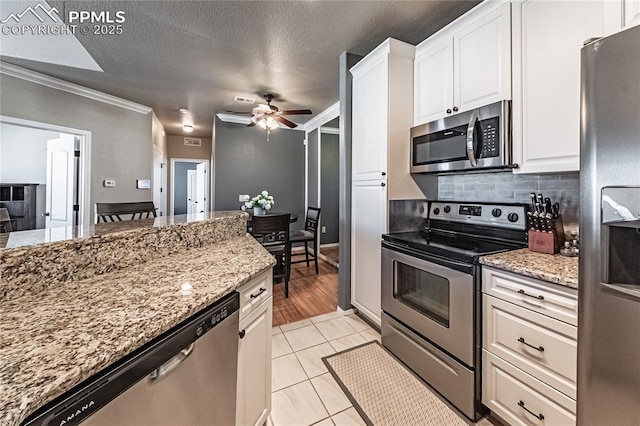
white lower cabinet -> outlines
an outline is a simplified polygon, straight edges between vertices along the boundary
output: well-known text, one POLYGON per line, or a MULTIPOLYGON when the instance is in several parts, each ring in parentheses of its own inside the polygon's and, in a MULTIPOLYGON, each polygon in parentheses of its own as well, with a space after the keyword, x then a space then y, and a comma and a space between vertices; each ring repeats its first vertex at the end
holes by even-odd
MULTIPOLYGON (((236 425, 261 425, 265 423, 271 409, 271 376, 272 322, 273 300, 270 296, 246 315, 240 319, 239 328, 236 418, 236 425)), ((243 294, 250 290, 255 291, 256 282, 265 283, 270 290, 272 282, 270 270, 267 278, 263 276, 251 281, 240 289, 241 300, 243 300, 243 294)))
POLYGON ((577 329, 575 322, 577 314, 577 290, 482 266, 483 309, 483 333, 482 402, 498 416, 510 424, 525 425, 537 424, 556 425, 574 425, 576 421, 577 329))

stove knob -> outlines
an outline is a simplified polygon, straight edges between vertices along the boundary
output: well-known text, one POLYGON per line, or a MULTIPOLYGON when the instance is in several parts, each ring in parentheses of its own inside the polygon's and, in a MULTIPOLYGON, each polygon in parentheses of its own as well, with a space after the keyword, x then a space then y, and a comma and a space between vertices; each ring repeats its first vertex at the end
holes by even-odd
POLYGON ((519 217, 517 213, 513 212, 511 213, 509 213, 507 218, 509 222, 511 222, 513 223, 518 221, 519 217))
POLYGON ((500 217, 502 214, 502 213, 501 209, 497 208, 494 208, 492 211, 492 216, 498 218, 496 217, 500 217))
POLYGON ((445 213, 449 213, 451 211, 451 207, 447 205, 447 206, 444 207, 444 211, 445 213))
POLYGON ((438 215, 440 213, 440 209, 438 208, 434 208, 433 213, 434 215, 438 215))

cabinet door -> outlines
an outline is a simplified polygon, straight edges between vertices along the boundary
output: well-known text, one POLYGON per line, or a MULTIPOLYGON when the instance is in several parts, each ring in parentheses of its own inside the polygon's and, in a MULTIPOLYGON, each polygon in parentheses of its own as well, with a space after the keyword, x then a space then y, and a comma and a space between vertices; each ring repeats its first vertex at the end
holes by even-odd
POLYGON ((361 180, 380 179, 387 171, 388 106, 388 61, 385 56, 383 59, 373 58, 376 62, 363 73, 354 77, 353 84, 352 115, 352 180, 361 180))
POLYGON ((422 44, 417 48, 414 72, 414 125, 424 124, 452 113, 453 101, 453 40, 450 36, 428 41, 422 44))
POLYGON ((507 3, 492 12, 477 19, 458 32, 454 34, 454 105, 461 112, 505 99, 511 99, 511 5, 507 3))
POLYGON ((261 306, 240 322, 239 329, 241 337, 239 340, 236 421, 236 425, 261 425, 265 423, 271 408, 271 354, 272 322, 272 300, 270 296, 261 306))
POLYGON ((606 0, 592 1, 566 1, 526 0, 513 2, 514 53, 513 70, 513 116, 514 160, 521 165, 515 172, 524 173, 559 172, 579 170, 580 121, 580 51, 585 39, 606 35, 609 24, 606 20, 606 0))
POLYGON ((386 183, 382 180, 354 182, 352 189, 352 234, 351 245, 352 261, 351 266, 352 304, 364 315, 379 326, 381 321, 381 234, 385 233, 387 228, 387 204, 386 183))
POLYGON ((628 28, 636 25, 640 25, 640 0, 623 0, 623 28, 628 28))

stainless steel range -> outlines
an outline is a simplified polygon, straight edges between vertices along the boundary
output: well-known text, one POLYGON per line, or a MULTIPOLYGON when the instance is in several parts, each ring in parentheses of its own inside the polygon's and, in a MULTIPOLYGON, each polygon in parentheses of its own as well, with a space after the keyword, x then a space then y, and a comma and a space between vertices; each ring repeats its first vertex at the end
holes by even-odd
POLYGON ((480 397, 481 303, 478 257, 485 255, 526 247, 526 206, 521 204, 464 203, 436 201, 430 203, 428 224, 422 231, 386 234, 382 236, 382 344, 470 419, 477 420, 481 410, 480 397))

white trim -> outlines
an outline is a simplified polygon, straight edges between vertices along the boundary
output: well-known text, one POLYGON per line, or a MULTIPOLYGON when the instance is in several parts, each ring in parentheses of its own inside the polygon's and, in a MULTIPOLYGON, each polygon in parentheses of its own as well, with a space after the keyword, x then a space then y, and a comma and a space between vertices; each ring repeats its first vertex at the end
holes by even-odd
POLYGON ((330 106, 326 109, 305 123, 298 126, 303 128, 308 132, 320 127, 330 121, 339 116, 340 112, 340 104, 338 100, 336 103, 330 106))
MULTIPOLYGON (((212 173, 209 159, 178 158, 171 158, 170 163, 171 178, 170 185, 171 190, 170 205, 170 209, 168 213, 167 211, 167 216, 171 215, 172 217, 174 214, 175 184, 175 162, 184 162, 200 164, 201 163, 206 163, 207 167, 207 173, 213 174, 212 173)), ((206 188, 205 192, 208 196, 205 211, 211 211, 210 188, 206 188)), ((206 179, 207 185, 210 185, 210 179, 206 179)))
POLYGON ((31 82, 91 99, 143 114, 147 114, 151 112, 152 108, 124 99, 82 86, 20 67, 0 61, 0 74, 4 74, 31 82))
POLYGON ((78 216, 78 225, 86 225, 93 224, 93 221, 89 222, 91 209, 90 197, 91 189, 91 137, 92 133, 89 131, 62 126, 7 116, 0 115, 0 123, 3 123, 62 133, 72 134, 81 137, 80 148, 81 155, 78 180, 80 184, 78 202, 80 208, 78 216))
POLYGON ((249 124, 251 121, 250 117, 240 116, 232 114, 219 113, 215 115, 221 120, 221 121, 239 124, 249 124))
POLYGON ((339 135, 340 131, 339 132, 339 128, 321 127, 320 128, 320 132, 326 134, 334 134, 339 135))
POLYGON ((305 187, 304 185, 305 193, 305 212, 308 208, 309 184, 309 165, 308 161, 309 155, 309 146, 308 141, 309 133, 305 131, 304 145, 305 159, 305 187))
POLYGON ((343 316, 354 314, 358 312, 359 311, 355 308, 350 309, 346 310, 341 309, 339 305, 337 308, 338 315, 339 313, 342 317, 343 316))
POLYGON ((323 260, 325 262, 337 268, 339 268, 339 263, 334 260, 329 258, 320 252, 318 252, 318 258, 323 260))
POLYGON ((320 248, 326 248, 339 246, 339 243, 329 243, 327 244, 322 244, 321 243, 320 248))

